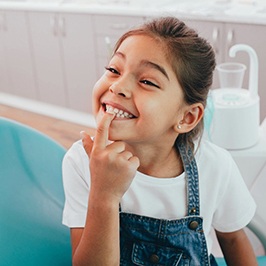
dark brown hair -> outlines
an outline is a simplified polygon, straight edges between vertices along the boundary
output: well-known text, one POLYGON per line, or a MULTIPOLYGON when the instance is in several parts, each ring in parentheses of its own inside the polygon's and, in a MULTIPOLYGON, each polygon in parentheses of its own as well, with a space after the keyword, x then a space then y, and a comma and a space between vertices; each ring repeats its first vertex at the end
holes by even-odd
MULTIPOLYGON (((146 23, 138 28, 129 31, 120 37, 116 45, 114 51, 116 51, 124 40, 130 36, 139 35, 146 35, 151 37, 160 42, 164 45, 166 56, 170 62, 183 91, 185 100, 187 104, 202 103, 205 108, 209 90, 212 83, 213 73, 216 64, 215 61, 215 54, 210 44, 204 39, 200 37, 196 31, 188 27, 185 23, 174 17, 165 17, 163 18, 158 18, 146 23)), ((177 143, 181 142, 185 144, 185 146, 193 148, 194 146, 193 142, 195 138, 201 137, 203 132, 203 118, 194 129, 187 133, 180 134, 177 139, 177 143)))

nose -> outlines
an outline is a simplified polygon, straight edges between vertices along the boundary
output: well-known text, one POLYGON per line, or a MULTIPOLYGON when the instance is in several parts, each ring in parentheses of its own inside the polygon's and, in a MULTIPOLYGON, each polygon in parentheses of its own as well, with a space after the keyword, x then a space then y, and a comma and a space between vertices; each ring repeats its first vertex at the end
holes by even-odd
POLYGON ((121 96, 125 98, 130 98, 132 93, 131 84, 130 86, 129 82, 118 81, 114 83, 109 87, 109 91, 113 93, 118 96, 121 96))

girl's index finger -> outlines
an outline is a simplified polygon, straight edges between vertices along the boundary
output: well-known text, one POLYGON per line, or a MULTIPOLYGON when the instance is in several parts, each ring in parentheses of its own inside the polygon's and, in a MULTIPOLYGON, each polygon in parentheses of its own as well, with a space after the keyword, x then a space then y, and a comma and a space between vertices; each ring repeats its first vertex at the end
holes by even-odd
POLYGON ((106 112, 103 116, 97 127, 97 128, 94 140, 94 148, 98 148, 103 149, 107 146, 109 133, 109 128, 111 123, 115 116, 115 114, 106 112))

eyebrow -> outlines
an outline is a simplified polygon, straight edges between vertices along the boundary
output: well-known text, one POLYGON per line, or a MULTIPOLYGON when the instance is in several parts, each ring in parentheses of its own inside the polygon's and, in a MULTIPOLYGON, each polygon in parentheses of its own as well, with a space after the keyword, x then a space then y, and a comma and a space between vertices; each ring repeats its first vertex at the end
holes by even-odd
POLYGON ((169 80, 169 77, 167 73, 163 67, 157 64, 147 60, 142 60, 141 63, 145 65, 153 68, 159 71, 169 80))
MULTIPOLYGON (((141 65, 144 65, 155 69, 159 71, 169 80, 169 77, 165 69, 161 66, 157 64, 147 60, 142 60, 141 63, 141 65)), ((116 52, 115 52, 114 56, 116 55, 120 57, 125 58, 126 56, 122 53, 118 51, 116 52)))

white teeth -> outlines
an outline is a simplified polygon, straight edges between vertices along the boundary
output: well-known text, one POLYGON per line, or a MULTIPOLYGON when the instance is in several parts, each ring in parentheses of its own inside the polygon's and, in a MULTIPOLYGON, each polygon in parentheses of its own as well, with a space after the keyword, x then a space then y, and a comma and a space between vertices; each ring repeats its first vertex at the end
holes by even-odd
POLYGON ((106 112, 112 114, 114 114, 115 113, 113 107, 111 106, 106 106, 106 112))
POLYGON ((133 115, 128 113, 129 112, 124 112, 124 111, 117 108, 115 108, 109 105, 106 105, 106 112, 112 114, 116 114, 116 117, 123 118, 133 118, 133 115))

